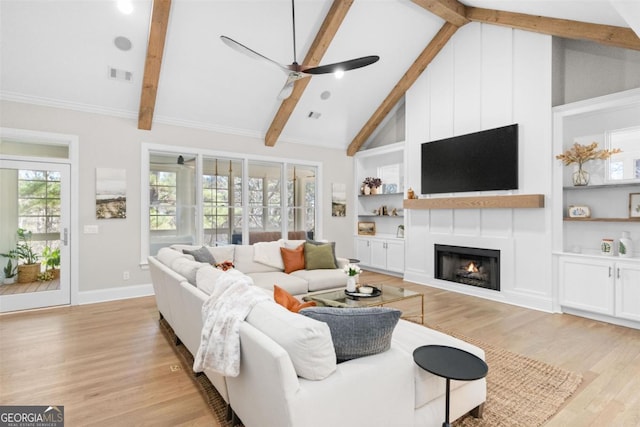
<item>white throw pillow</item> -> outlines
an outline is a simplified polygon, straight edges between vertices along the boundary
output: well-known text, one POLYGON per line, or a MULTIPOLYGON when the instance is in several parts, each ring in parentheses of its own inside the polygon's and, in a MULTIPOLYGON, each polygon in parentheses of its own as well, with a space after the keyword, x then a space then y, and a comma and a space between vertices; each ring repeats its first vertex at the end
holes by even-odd
POLYGON ((311 380, 321 380, 332 374, 336 369, 336 356, 330 332, 329 326, 325 323, 291 312, 273 301, 265 301, 255 305, 247 317, 246 321, 276 342, 287 351, 298 376, 311 380))
POLYGON ((283 247, 283 243, 282 239, 277 241, 263 242, 254 243, 253 247, 254 251, 254 262, 260 263, 272 267, 284 270, 284 263, 281 255, 280 248, 283 247))
POLYGON ((226 261, 231 261, 232 263, 234 259, 234 255, 235 245, 227 245, 223 246, 208 247, 209 251, 210 251, 214 258, 216 263, 222 263, 226 261))

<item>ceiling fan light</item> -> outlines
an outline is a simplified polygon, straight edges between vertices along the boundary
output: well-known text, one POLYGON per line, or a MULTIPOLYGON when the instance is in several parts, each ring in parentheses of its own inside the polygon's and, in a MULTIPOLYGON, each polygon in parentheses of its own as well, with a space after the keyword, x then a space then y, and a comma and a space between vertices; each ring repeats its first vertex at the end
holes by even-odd
POLYGON ((334 73, 335 78, 337 79, 341 79, 344 75, 344 70, 340 69, 337 69, 334 73))

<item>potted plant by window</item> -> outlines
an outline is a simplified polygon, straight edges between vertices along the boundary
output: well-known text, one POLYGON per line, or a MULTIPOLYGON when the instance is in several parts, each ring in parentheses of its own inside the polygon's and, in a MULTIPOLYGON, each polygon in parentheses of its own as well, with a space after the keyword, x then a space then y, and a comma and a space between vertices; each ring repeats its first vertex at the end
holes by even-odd
POLYGON ((51 279, 58 279, 60 275, 60 248, 53 249, 47 245, 43 251, 41 256, 42 262, 45 268, 45 271, 51 273, 51 279))
POLYGON ((18 283, 26 283, 35 282, 40 272, 40 264, 38 261, 39 257, 33 250, 31 242, 32 233, 24 229, 20 228, 17 231, 17 235, 18 241, 15 249, 11 250, 6 254, 1 255, 7 257, 14 259, 22 260, 22 264, 17 265, 17 271, 18 283))
POLYGON ((17 265, 14 265, 10 256, 7 261, 7 265, 3 268, 4 276, 3 283, 6 284, 11 284, 15 283, 15 278, 17 270, 17 265))

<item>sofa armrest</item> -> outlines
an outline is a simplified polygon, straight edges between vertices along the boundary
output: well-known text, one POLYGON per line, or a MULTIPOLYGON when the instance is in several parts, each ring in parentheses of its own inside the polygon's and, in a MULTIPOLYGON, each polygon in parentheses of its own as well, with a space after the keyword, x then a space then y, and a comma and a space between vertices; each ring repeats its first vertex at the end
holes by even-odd
POLYGON ((337 268, 342 269, 348 264, 349 264, 349 259, 340 257, 336 257, 336 258, 338 262, 337 268))

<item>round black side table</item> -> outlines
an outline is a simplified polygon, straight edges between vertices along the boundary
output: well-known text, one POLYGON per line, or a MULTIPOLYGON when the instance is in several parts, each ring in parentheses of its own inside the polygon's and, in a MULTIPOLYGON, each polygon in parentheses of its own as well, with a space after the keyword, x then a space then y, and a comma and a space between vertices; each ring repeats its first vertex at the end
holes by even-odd
POLYGON ((417 365, 428 372, 446 379, 446 403, 445 420, 442 425, 444 427, 450 427, 449 419, 450 397, 450 380, 470 381, 480 379, 486 376, 488 369, 487 364, 480 358, 466 351, 453 347, 437 345, 427 345, 416 348, 413 353, 414 360, 417 365))

